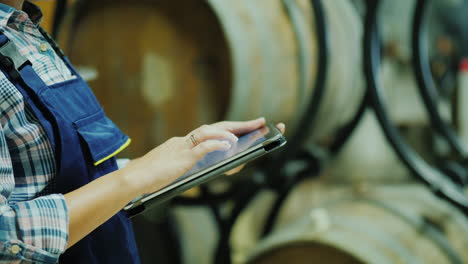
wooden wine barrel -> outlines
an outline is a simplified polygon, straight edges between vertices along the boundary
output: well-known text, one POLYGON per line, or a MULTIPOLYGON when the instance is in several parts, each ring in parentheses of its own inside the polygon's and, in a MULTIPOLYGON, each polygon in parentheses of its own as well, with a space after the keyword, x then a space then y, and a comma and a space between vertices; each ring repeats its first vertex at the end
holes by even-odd
POLYGON ((310 137, 313 140, 326 145, 328 141, 332 140, 333 132, 345 125, 352 119, 359 107, 365 92, 365 84, 362 72, 362 43, 363 31, 362 26, 363 22, 359 16, 355 8, 350 1, 330 0, 322 1, 325 13, 326 25, 328 33, 330 64, 328 70, 327 88, 321 103, 317 121, 317 128, 310 137))
MULTIPOLYGON (((437 198, 422 185, 404 185, 386 186, 372 185, 353 188, 310 181, 297 188, 285 204, 274 232, 264 240, 247 243, 245 237, 243 241, 239 237, 231 242, 236 250, 236 263, 267 264, 284 263, 297 264, 308 263, 468 263, 468 221, 462 214, 445 202, 437 198), (254 245, 255 250, 248 250, 248 245, 254 245), (238 251, 244 245, 244 254, 238 251)), ((257 213, 257 209, 267 206, 264 202, 258 202, 248 209, 250 217, 242 216, 234 231, 248 233, 253 223, 260 220, 262 216, 257 213)))
MULTIPOLYGON (((189 0, 169 1, 142 0, 138 1, 104 0, 100 1, 80 1, 68 15, 59 40, 74 64, 96 69, 99 77, 90 83, 97 96, 112 119, 135 139, 129 157, 140 155, 170 137, 183 135, 199 125, 224 119, 243 120, 264 116, 272 122, 285 121, 292 135, 299 119, 313 92, 317 63, 317 57, 313 8, 310 0, 238 0, 234 1, 218 0, 196 1, 189 0)), ((330 88, 321 109, 321 123, 313 138, 327 137, 355 112, 355 108, 363 94, 363 89, 349 79, 355 79, 360 68, 356 59, 360 50, 354 47, 360 43, 360 29, 343 27, 343 25, 357 25, 358 17, 349 4, 331 0, 327 11, 337 8, 338 14, 329 16, 331 40, 335 61, 330 68, 330 88)))

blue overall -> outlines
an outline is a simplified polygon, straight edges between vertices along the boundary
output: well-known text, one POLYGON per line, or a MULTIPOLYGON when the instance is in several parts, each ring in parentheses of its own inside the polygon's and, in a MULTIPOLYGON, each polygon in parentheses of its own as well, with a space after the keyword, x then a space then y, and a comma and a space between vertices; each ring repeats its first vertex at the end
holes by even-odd
MULTIPOLYGON (((129 142, 129 138, 119 130, 116 126, 106 115, 89 87, 72 66, 52 40, 51 44, 59 55, 63 58, 76 78, 62 83, 47 86, 36 73, 29 62, 19 65, 14 65, 11 54, 1 54, 0 68, 22 94, 28 106, 33 112, 45 130, 55 152, 57 168, 57 175, 54 181, 54 192, 65 194, 117 169, 116 160, 113 156, 129 142)), ((138 253, 130 220, 124 212, 120 212, 75 245, 68 249, 60 258, 60 263, 94 264, 127 264, 139 263, 138 253)), ((12 45, 4 34, 0 34, 0 46, 12 45)))

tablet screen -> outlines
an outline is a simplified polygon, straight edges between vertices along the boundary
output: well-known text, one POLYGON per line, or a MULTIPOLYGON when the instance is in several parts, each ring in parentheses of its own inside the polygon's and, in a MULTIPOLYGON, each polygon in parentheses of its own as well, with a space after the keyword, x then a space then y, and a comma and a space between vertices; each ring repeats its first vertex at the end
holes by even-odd
POLYGON ((231 143, 232 145, 231 149, 227 150, 220 151, 216 151, 209 153, 202 159, 190 170, 185 174, 174 182, 176 182, 183 179, 189 176, 197 173, 216 164, 232 157, 246 150, 255 145, 265 142, 267 139, 266 135, 270 132, 268 127, 265 127, 258 130, 252 132, 240 137, 236 143, 231 143))

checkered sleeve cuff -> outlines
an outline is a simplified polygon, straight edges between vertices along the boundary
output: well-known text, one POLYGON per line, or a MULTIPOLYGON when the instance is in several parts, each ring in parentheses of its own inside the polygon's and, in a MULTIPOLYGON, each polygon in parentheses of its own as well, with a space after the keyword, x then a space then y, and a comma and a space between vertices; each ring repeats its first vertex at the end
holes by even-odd
POLYGON ((51 263, 57 263, 60 255, 65 251, 68 240, 68 234, 69 216, 64 196, 63 195, 55 194, 42 197, 29 201, 11 204, 11 211, 2 214, 5 220, 14 218, 14 222, 2 221, 2 222, 11 226, 6 230, 4 226, 2 231, 8 231, 10 234, 4 244, 0 251, 4 252, 12 258, 25 260, 26 262, 51 263))

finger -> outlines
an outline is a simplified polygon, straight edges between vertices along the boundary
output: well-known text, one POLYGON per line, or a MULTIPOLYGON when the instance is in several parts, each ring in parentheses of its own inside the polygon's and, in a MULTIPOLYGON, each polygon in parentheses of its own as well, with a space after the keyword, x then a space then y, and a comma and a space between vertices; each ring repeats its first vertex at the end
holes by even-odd
POLYGON ((281 132, 283 134, 285 133, 286 129, 286 127, 284 123, 278 123, 276 126, 281 132))
POLYGON ((245 166, 245 164, 244 164, 225 173, 225 175, 229 175, 228 176, 236 174, 240 172, 245 166))
POLYGON ((270 130, 269 127, 265 126, 258 130, 256 130, 260 133, 253 133, 248 136, 249 140, 249 141, 254 142, 258 139, 262 138, 269 133, 270 130))
POLYGON ((266 122, 266 119, 262 117, 255 120, 247 121, 235 122, 237 121, 227 121, 221 122, 214 124, 214 126, 227 130, 237 135, 245 134, 265 126, 266 122))
POLYGON ((226 141, 216 140, 207 140, 194 147, 192 150, 194 152, 198 159, 200 159, 206 155, 207 154, 214 151, 221 150, 228 150, 232 147, 230 143, 226 141))
POLYGON ((223 129, 213 126, 205 125, 201 127, 192 132, 191 134, 187 136, 189 140, 192 145, 197 145, 193 143, 200 143, 207 140, 214 139, 225 139, 230 141, 234 143, 238 141, 238 137, 232 133, 223 129), (196 142, 193 142, 193 139, 190 139, 190 137, 194 137, 196 142))

